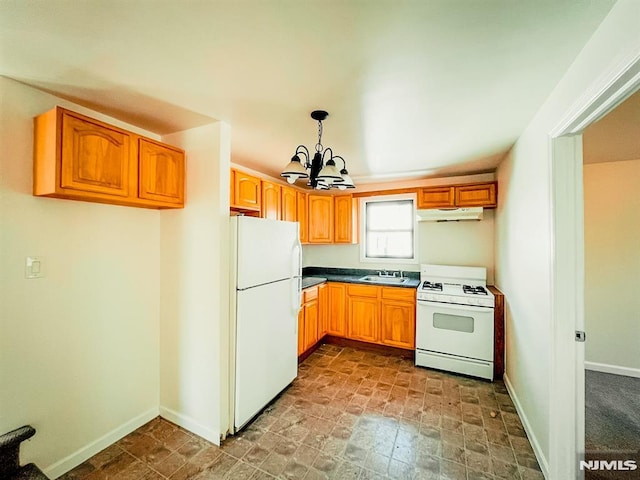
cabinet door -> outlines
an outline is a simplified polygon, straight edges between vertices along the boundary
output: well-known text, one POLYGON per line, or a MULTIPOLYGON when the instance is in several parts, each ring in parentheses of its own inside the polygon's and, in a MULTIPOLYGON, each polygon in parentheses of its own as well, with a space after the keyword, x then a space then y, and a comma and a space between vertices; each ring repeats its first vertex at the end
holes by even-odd
POLYGON ((299 356, 304 352, 305 348, 305 341, 304 318, 304 306, 302 306, 298 314, 298 345, 297 352, 299 356))
POLYGON ((322 338, 326 334, 327 330, 327 324, 329 304, 329 297, 328 284, 325 283, 318 286, 318 339, 322 338))
POLYGON ((233 206, 243 208, 247 208, 255 210, 260 210, 261 196, 261 184, 260 179, 257 178, 239 171, 235 171, 234 176, 235 185, 234 186, 234 199, 233 206))
POLYGON ((261 216, 263 218, 267 218, 276 220, 280 219, 281 202, 280 195, 280 186, 270 182, 262 181, 261 216))
POLYGON ((235 196, 235 170, 231 168, 230 173, 230 206, 234 206, 235 196))
POLYGON ((477 185, 465 185, 455 187, 455 204, 459 207, 472 207, 476 206, 489 207, 494 207, 497 205, 496 186, 496 182, 477 185))
POLYGON ((308 243, 308 194, 301 192, 296 192, 297 196, 297 221, 299 222, 300 232, 300 242, 304 244, 308 243))
POLYGON ((304 345, 305 351, 314 345, 318 339, 318 300, 316 299, 304 304, 304 312, 305 346, 304 345))
POLYGON ((353 217, 353 199, 351 195, 343 195, 334 197, 334 243, 354 243, 354 223, 355 219, 353 217))
POLYGON ((381 333, 380 342, 384 344, 396 347, 411 349, 415 349, 415 303, 411 302, 403 302, 391 300, 383 300, 381 311, 381 333))
POLYGON ((334 236, 333 226, 334 222, 333 218, 334 214, 333 209, 334 204, 332 196, 322 196, 310 194, 308 199, 309 225, 308 239, 309 243, 332 243, 334 236))
POLYGON ((297 219, 297 204, 296 199, 297 197, 296 192, 293 188, 287 187, 281 187, 281 219, 285 221, 290 221, 295 222, 297 219))
POLYGON ((139 152, 138 156, 139 166, 139 197, 160 204, 184 205, 185 163, 185 157, 183 151, 155 142, 140 138, 139 143, 139 152))
POLYGON ((102 123, 64 111, 62 115, 62 130, 60 184, 60 188, 125 197, 137 197, 136 184, 137 167, 131 137, 128 133, 102 123))
POLYGON ((345 309, 346 303, 346 285, 339 283, 329 283, 327 287, 328 291, 328 300, 329 306, 327 312, 327 334, 343 337, 346 336, 345 309))
POLYGON ((352 339, 370 342, 377 342, 379 338, 379 311, 377 298, 366 297, 348 296, 347 321, 347 337, 352 339))
POLYGON ((418 190, 418 199, 417 203, 419 209, 440 208, 446 208, 451 207, 452 209, 455 205, 454 187, 432 187, 428 188, 423 188, 418 190))

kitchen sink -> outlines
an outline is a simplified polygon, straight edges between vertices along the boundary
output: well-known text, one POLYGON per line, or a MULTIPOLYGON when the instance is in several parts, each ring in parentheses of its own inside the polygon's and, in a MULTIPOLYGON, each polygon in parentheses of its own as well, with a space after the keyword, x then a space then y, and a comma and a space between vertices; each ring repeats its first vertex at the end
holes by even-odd
POLYGON ((394 277, 390 277, 375 275, 368 275, 363 277, 359 278, 360 281, 370 282, 374 283, 397 284, 402 284, 406 283, 409 279, 408 278, 394 277))

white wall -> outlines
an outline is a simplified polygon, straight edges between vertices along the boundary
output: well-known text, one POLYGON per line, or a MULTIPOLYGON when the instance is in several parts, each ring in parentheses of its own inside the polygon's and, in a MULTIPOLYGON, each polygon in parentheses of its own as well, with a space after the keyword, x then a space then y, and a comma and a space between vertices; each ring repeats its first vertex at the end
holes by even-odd
POLYGON ((493 283, 494 261, 494 210, 485 208, 483 221, 445 222, 418 222, 418 262, 413 264, 405 264, 373 263, 360 261, 360 245, 303 245, 303 266, 341 267, 346 268, 402 270, 411 271, 419 271, 421 263, 427 263, 487 267, 488 284, 493 283))
POLYGON ((33 140, 33 117, 59 104, 149 136, 155 136, 2 77, 0 78, 0 433, 31 423, 37 430, 36 437, 22 445, 22 462, 35 462, 54 478, 156 415, 158 411, 159 283, 160 213, 153 210, 38 197, 32 196, 33 140), (45 278, 26 280, 24 274, 25 256, 44 257, 45 278))
POLYGON ((550 384, 551 300, 550 282, 551 278, 552 210, 550 186, 550 145, 549 132, 559 124, 569 110, 603 74, 615 67, 625 57, 640 50, 640 37, 637 26, 640 20, 640 2, 632 0, 620 0, 613 8, 557 86, 520 137, 509 156, 498 168, 499 200, 496 221, 496 285, 506 294, 507 310, 506 341, 506 380, 515 399, 543 469, 554 471, 554 465, 549 466, 549 439, 553 432, 549 419, 550 384))
POLYGON ((187 202, 183 210, 161 212, 161 343, 160 366, 161 375, 160 406, 161 415, 218 444, 227 422, 229 272, 229 213, 230 128, 225 123, 217 123, 162 137, 163 141, 180 146, 188 151, 187 162, 187 202))
POLYGON ((640 377, 640 356, 638 350, 640 343, 640 296, 637 291, 640 280, 640 164, 640 160, 588 164, 584 166, 585 283, 585 327, 588 339, 585 345, 585 361, 599 364, 635 370, 640 377))

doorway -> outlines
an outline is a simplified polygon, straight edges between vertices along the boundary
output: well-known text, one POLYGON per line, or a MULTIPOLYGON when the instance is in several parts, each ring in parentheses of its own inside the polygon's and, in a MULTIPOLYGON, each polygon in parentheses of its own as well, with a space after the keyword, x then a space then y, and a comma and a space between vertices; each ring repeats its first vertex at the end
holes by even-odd
POLYGON ((583 165, 582 132, 637 91, 640 86, 640 57, 636 55, 603 78, 594 87, 592 96, 570 110, 560 124, 550 132, 553 242, 551 290, 552 294, 552 339, 550 423, 550 477, 560 479, 579 478, 583 473, 578 468, 579 457, 585 451, 585 400, 584 343, 576 342, 576 333, 585 330, 585 294, 583 165))
POLYGON ((585 347, 585 450, 594 460, 598 456, 605 458, 618 454, 635 456, 640 447, 640 358, 637 353, 640 342, 640 298, 635 290, 640 279, 640 251, 637 247, 640 234, 640 126, 640 91, 637 91, 605 116, 584 129, 583 136, 584 218, 585 266, 585 329, 587 336, 585 347))

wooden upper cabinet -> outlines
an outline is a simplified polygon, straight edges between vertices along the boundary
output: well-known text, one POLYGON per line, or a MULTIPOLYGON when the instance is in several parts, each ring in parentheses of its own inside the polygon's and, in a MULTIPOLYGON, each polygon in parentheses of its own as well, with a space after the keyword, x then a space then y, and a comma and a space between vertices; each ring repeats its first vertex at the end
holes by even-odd
POLYGON ((300 242, 304 244, 308 243, 308 234, 309 230, 308 217, 308 194, 303 192, 296 192, 297 199, 297 221, 299 222, 300 234, 300 242))
POLYGON ((496 182, 491 183, 456 186, 455 189, 455 204, 459 207, 473 207, 477 206, 488 207, 493 207, 497 206, 496 182))
POLYGON ((277 220, 280 220, 281 210, 281 194, 279 185, 265 181, 261 181, 261 217, 277 220))
POLYGON ((184 196, 185 174, 184 167, 185 163, 184 152, 178 149, 172 148, 160 143, 140 138, 139 143, 139 197, 168 205, 184 205, 184 196))
POLYGON ((334 196, 334 243, 357 243, 357 219, 354 213, 354 201, 351 195, 334 196))
POLYGON ((284 186, 281 189, 281 220, 286 221, 290 221, 294 222, 297 221, 297 192, 293 188, 284 186))
POLYGON ((496 182, 489 182, 485 183, 421 188, 418 191, 418 196, 417 207, 420 209, 443 208, 468 207, 484 207, 491 208, 497 206, 496 182))
POLYGON ((332 243, 334 238, 334 202, 332 196, 324 195, 316 195, 310 194, 308 198, 308 243, 332 243))
POLYGON ((61 188, 68 188, 88 192, 94 192, 125 197, 130 197, 130 176, 135 177, 136 173, 131 171, 131 165, 136 161, 132 156, 133 147, 130 135, 126 132, 84 117, 74 115, 70 112, 62 111, 61 169, 61 188))
POLYGON ((440 208, 453 208, 455 205, 454 187, 431 187, 427 188, 423 188, 419 189, 418 194, 417 205, 419 209, 440 208))
POLYGON ((182 208, 184 204, 184 178, 185 158, 182 150, 140 136, 136 134, 60 107, 37 116, 34 121, 34 195, 151 208, 182 208))
POLYGON ((242 208, 256 211, 260 211, 261 199, 261 183, 260 179, 236 170, 233 175, 234 187, 233 185, 234 197, 232 207, 242 208))

